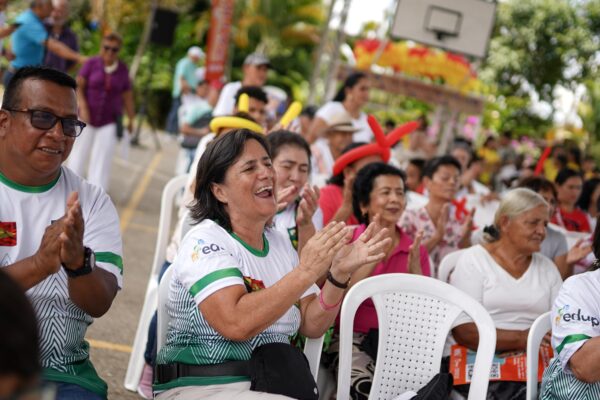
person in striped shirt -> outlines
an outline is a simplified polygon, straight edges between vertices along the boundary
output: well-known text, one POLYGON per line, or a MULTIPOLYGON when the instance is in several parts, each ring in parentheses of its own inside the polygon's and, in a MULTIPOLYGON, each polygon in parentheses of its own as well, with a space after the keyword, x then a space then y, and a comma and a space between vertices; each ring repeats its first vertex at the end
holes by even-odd
MULTIPOLYGON (((238 129, 219 137, 208 145, 199 162, 191 218, 197 223, 183 238, 177 255, 173 263, 167 308, 170 318, 166 340, 157 357, 157 377, 154 389, 158 399, 182 399, 241 400, 288 399, 293 394, 272 390, 252 390, 250 377, 277 370, 279 376, 287 378, 305 365, 281 368, 266 362, 264 368, 252 368, 251 355, 256 348, 268 349, 277 343, 290 350, 290 336, 298 332, 308 337, 320 337, 332 324, 338 312, 351 274, 362 265, 380 261, 384 256, 382 249, 391 243, 373 228, 368 229, 359 240, 349 245, 352 230, 339 222, 333 222, 310 238, 298 256, 288 236, 268 226, 277 210, 277 185, 268 144, 263 136, 245 129, 238 129), (320 290, 314 282, 327 272, 328 279, 320 290)), ((305 193, 299 207, 303 213, 307 209, 305 193)), ((279 380, 281 386, 290 387, 292 379, 279 380)), ((302 389, 310 389, 309 382, 302 389)))
POLYGON ((541 400, 600 399, 600 262, 600 230, 597 224, 594 234, 593 244, 594 254, 597 259, 589 272, 573 276, 564 282, 554 303, 551 316, 552 320, 552 344, 555 355, 548 367, 544 372, 540 396, 541 400))

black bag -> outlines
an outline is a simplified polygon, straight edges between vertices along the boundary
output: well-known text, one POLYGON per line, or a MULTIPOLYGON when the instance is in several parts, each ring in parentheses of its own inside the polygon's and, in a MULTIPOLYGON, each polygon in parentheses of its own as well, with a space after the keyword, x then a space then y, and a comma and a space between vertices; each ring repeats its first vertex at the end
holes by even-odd
POLYGON ((306 358, 302 351, 292 345, 284 343, 268 343, 253 350, 250 361, 251 390, 256 391, 282 395, 301 400, 318 400, 319 396, 318 389, 306 358))
POLYGON ((452 374, 442 372, 437 374, 422 388, 418 391, 416 396, 411 399, 413 400, 449 400, 453 387, 453 378, 452 374))
POLYGON ((364 337, 360 345, 360 349, 372 358, 375 363, 377 360, 378 343, 379 335, 379 330, 377 329, 371 328, 367 334, 364 337))

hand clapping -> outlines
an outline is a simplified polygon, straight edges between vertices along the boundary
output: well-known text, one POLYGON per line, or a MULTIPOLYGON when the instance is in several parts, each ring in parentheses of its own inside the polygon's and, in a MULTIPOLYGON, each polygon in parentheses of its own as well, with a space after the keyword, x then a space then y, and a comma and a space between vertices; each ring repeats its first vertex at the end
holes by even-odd
POLYGON ((333 260, 332 270, 334 270, 340 274, 345 274, 349 276, 355 271, 362 266, 379 262, 385 257, 385 251, 391 243, 392 239, 388 237, 388 230, 380 227, 377 223, 371 223, 363 233, 359 237, 357 240, 350 244, 345 245, 338 251, 333 260))
POLYGON ((39 248, 34 257, 34 263, 47 275, 51 275, 59 271, 61 264, 71 269, 76 269, 82 266, 84 262, 84 251, 83 242, 84 224, 81 207, 78 198, 77 192, 73 192, 68 196, 66 211, 65 215, 47 227, 44 234, 39 248))

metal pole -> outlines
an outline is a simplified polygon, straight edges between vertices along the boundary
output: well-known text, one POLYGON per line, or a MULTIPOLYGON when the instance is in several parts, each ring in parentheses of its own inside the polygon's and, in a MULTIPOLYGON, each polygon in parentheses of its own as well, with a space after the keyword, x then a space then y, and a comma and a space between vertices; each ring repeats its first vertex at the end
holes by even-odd
MULTIPOLYGON (((135 146, 139 145, 139 139, 141 132, 141 127, 144 117, 147 117, 148 101, 150 92, 150 88, 154 72, 155 67, 155 63, 153 60, 150 64, 149 77, 147 84, 145 86, 143 98, 139 111, 137 115, 137 121, 135 133, 131 140, 131 144, 135 146)), ((157 150, 161 150, 160 140, 159 142, 155 127, 151 122, 151 130, 153 134, 154 138, 155 146, 157 150)))

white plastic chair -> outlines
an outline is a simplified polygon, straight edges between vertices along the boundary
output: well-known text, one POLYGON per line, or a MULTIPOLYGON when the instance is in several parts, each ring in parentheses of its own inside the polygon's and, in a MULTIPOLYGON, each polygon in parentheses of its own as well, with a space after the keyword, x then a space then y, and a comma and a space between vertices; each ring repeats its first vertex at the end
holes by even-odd
POLYGON ((158 293, 157 322, 157 355, 166 342, 169 320, 169 316, 167 308, 168 298, 173 272, 173 269, 169 267, 163 275, 159 284, 158 293))
POLYGON ((486 397, 490 370, 496 344, 496 331, 493 321, 483 306, 460 290, 436 279, 408 274, 384 274, 365 279, 350 289, 343 303, 341 314, 339 366, 337 400, 349 400, 353 327, 356 310, 365 299, 372 298, 376 309, 379 323, 379 343, 374 378, 369 399, 390 400, 410 390, 417 392, 439 372, 445 342, 453 323, 461 312, 465 312, 476 324, 480 339, 470 387, 469 400, 478 400, 486 397))
POLYGON ((174 202, 177 195, 184 187, 187 179, 187 175, 181 175, 171 179, 164 187, 161 199, 161 207, 159 221, 158 232, 152 268, 147 287, 144 303, 140 317, 133 345, 133 349, 129 361, 124 383, 125 388, 131 391, 137 391, 144 364, 144 360, 143 356, 147 339, 147 334, 150 322, 157 306, 158 277, 161 267, 165 260, 166 250, 170 236, 174 202))
POLYGON ((455 268, 458 260, 462 254, 466 249, 461 249, 448 254, 440 261, 438 269, 437 279, 445 283, 449 283, 449 278, 451 274, 455 268))
POLYGON ((537 318, 532 325, 529 331, 527 343, 527 348, 526 375, 527 381, 526 400, 532 400, 537 399, 538 383, 538 361, 540 344, 547 332, 551 330, 551 321, 550 312, 546 312, 537 318))

